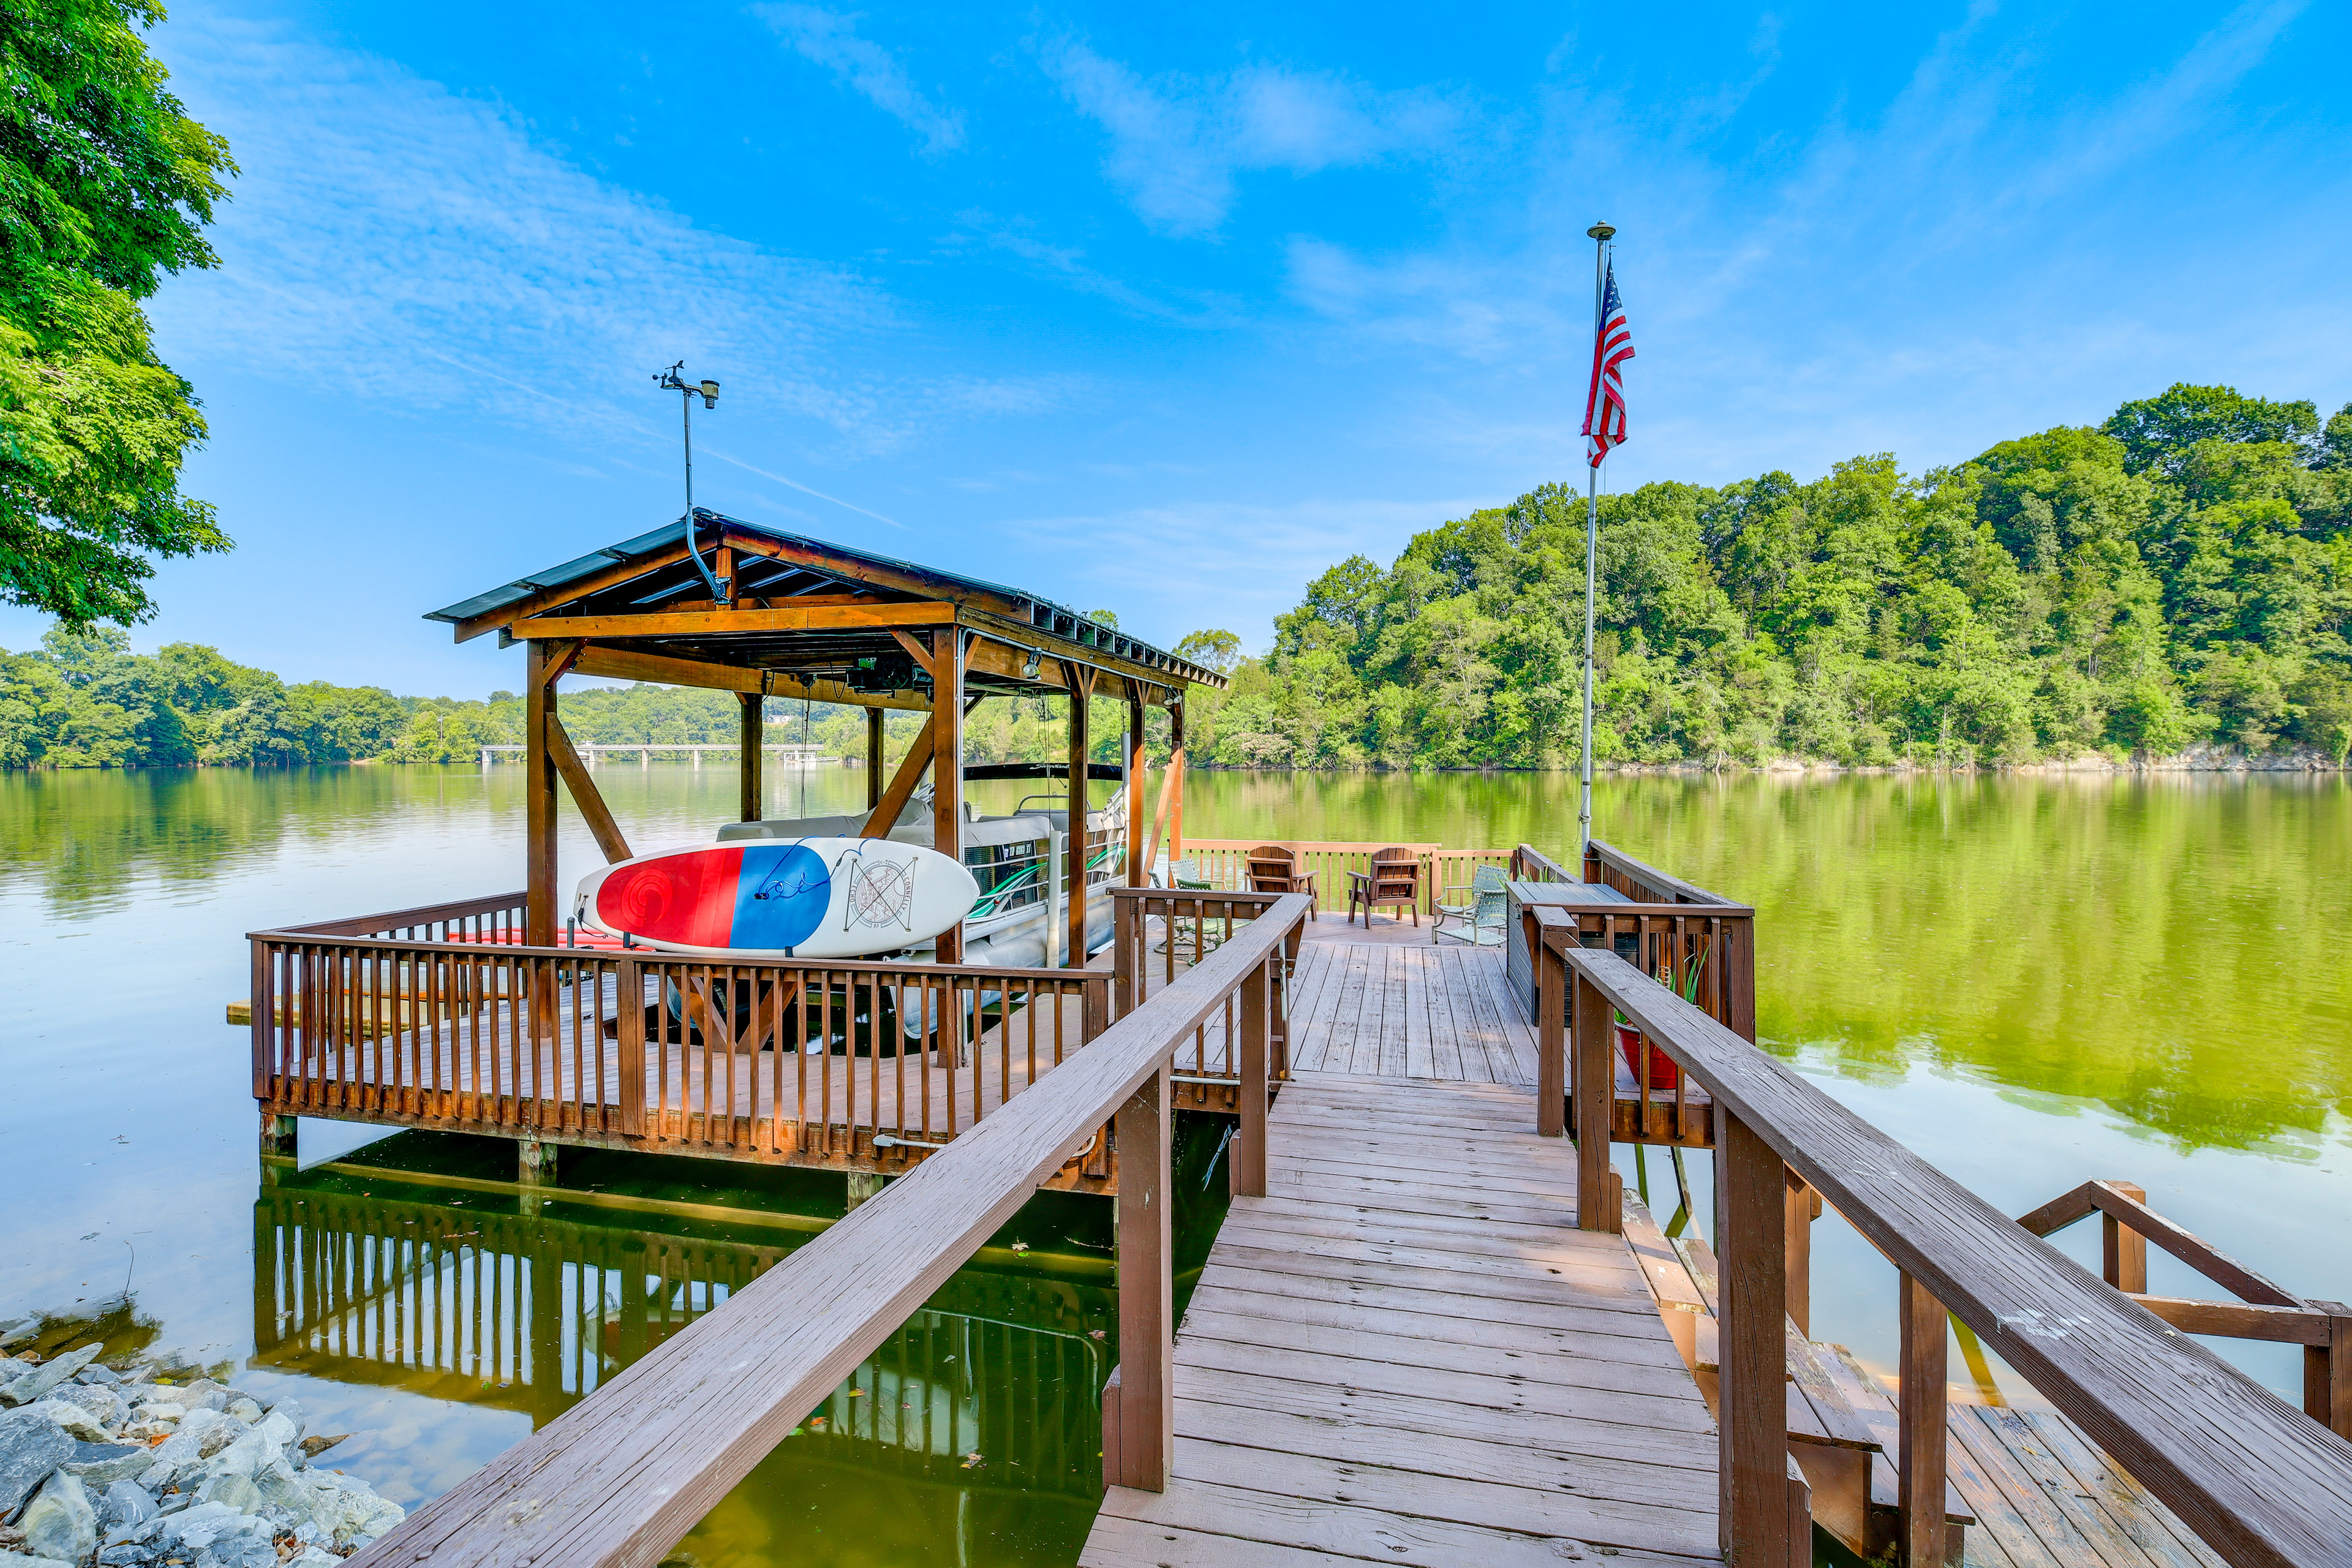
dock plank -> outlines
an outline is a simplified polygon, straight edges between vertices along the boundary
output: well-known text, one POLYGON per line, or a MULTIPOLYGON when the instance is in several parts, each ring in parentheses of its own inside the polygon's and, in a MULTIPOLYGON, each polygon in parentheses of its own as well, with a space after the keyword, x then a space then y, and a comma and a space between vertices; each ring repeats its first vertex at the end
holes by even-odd
POLYGON ((1388 1563, 1498 1565, 1614 1559, 1686 1566, 1717 1556, 1714 1425, 1623 1238, 1575 1229, 1573 1151, 1535 1134, 1533 1100, 1517 1085, 1466 1080, 1509 1058, 1465 1041, 1476 1019, 1475 970, 1432 949, 1330 946, 1326 985, 1355 993, 1352 1020, 1339 994, 1306 1020, 1298 1059, 1347 1065, 1353 1072, 1297 1068, 1268 1118, 1268 1197, 1236 1199, 1202 1273, 1174 1350, 1177 1456, 1165 1494, 1110 1490, 1080 1561, 1090 1568, 1136 1568, 1136 1564, 1285 1564, 1351 1558, 1388 1563))

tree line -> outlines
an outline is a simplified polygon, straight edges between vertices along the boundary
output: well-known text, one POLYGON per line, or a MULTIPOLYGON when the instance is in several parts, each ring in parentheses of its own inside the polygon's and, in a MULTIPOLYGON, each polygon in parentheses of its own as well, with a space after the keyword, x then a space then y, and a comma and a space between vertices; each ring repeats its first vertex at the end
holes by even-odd
MULTIPOLYGON (((1659 482, 1600 500, 1595 755, 1599 761, 1642 763, 1822 759, 1859 765, 2016 763, 2086 755, 2167 757, 2200 743, 2256 754, 2309 747, 2343 764, 2352 732, 2352 404, 2322 423, 2315 405, 2181 384, 2122 407, 2099 427, 2061 427, 1999 444, 1969 461, 1907 477, 1890 455, 1857 458, 1809 483, 1780 471, 1719 487, 1659 482)), ((1194 760, 1244 766, 1547 766, 1574 762, 1580 739, 1586 500, 1567 486, 1552 485, 1416 535, 1387 568, 1357 555, 1316 578, 1263 658, 1236 660, 1231 689, 1194 707, 1194 760)))

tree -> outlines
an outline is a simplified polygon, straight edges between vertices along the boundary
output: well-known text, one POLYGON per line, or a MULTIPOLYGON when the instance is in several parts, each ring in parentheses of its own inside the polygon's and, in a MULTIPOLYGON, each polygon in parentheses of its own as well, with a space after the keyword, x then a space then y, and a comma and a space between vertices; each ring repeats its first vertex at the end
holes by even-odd
POLYGON ((163 16, 149 0, 20 0, 0 9, 0 600, 49 611, 69 628, 146 619, 154 608, 143 587, 156 558, 229 549, 208 504, 179 493, 182 460, 205 432, 191 386, 156 358, 140 300, 152 292, 162 273, 216 263, 201 233, 234 170, 225 142, 186 116, 139 34, 163 16))
POLYGON ((1233 632, 1221 629, 1206 629, 1189 634, 1173 648, 1176 656, 1222 674, 1230 674, 1241 658, 1241 638, 1233 632))
POLYGON ((2311 400, 2282 404, 2243 395, 2228 387, 2203 387, 2177 383, 2159 396, 2124 404, 2101 428, 2125 445, 2126 468, 2135 474, 2154 468, 2169 476, 2178 474, 2189 448, 2200 440, 2214 439, 2234 442, 2287 442, 2310 451, 2320 437, 2316 406, 2311 400))

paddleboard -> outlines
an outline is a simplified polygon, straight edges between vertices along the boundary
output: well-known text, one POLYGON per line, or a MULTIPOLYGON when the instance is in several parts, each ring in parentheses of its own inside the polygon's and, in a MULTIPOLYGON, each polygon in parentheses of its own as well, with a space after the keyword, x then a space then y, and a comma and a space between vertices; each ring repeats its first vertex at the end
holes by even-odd
POLYGON ((739 842, 650 854, 604 867, 582 879, 574 904, 579 923, 659 951, 720 957, 733 953, 845 959, 927 942, 965 918, 979 896, 972 875, 953 858, 919 846, 876 839, 810 838, 793 841, 739 842))

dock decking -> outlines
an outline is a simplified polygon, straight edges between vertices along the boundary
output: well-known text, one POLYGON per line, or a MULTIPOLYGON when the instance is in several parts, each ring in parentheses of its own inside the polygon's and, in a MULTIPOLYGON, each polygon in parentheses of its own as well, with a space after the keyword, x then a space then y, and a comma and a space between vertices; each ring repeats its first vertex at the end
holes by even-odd
MULTIPOLYGON (((1558 1564, 1594 1554, 1664 1563, 1717 1558, 1714 1425, 1622 1238, 1575 1229, 1573 1148, 1535 1136, 1533 1094, 1523 1086, 1307 1069, 1285 1087, 1269 1123, 1267 1197, 1236 1199, 1190 1304, 1175 1350, 1175 1473, 1164 1495, 1112 1489, 1080 1562, 1088 1568, 1303 1563, 1318 1556, 1421 1565, 1558 1564)), ((1327 1021, 1308 1028, 1303 1049, 1335 1049, 1327 1021)))

